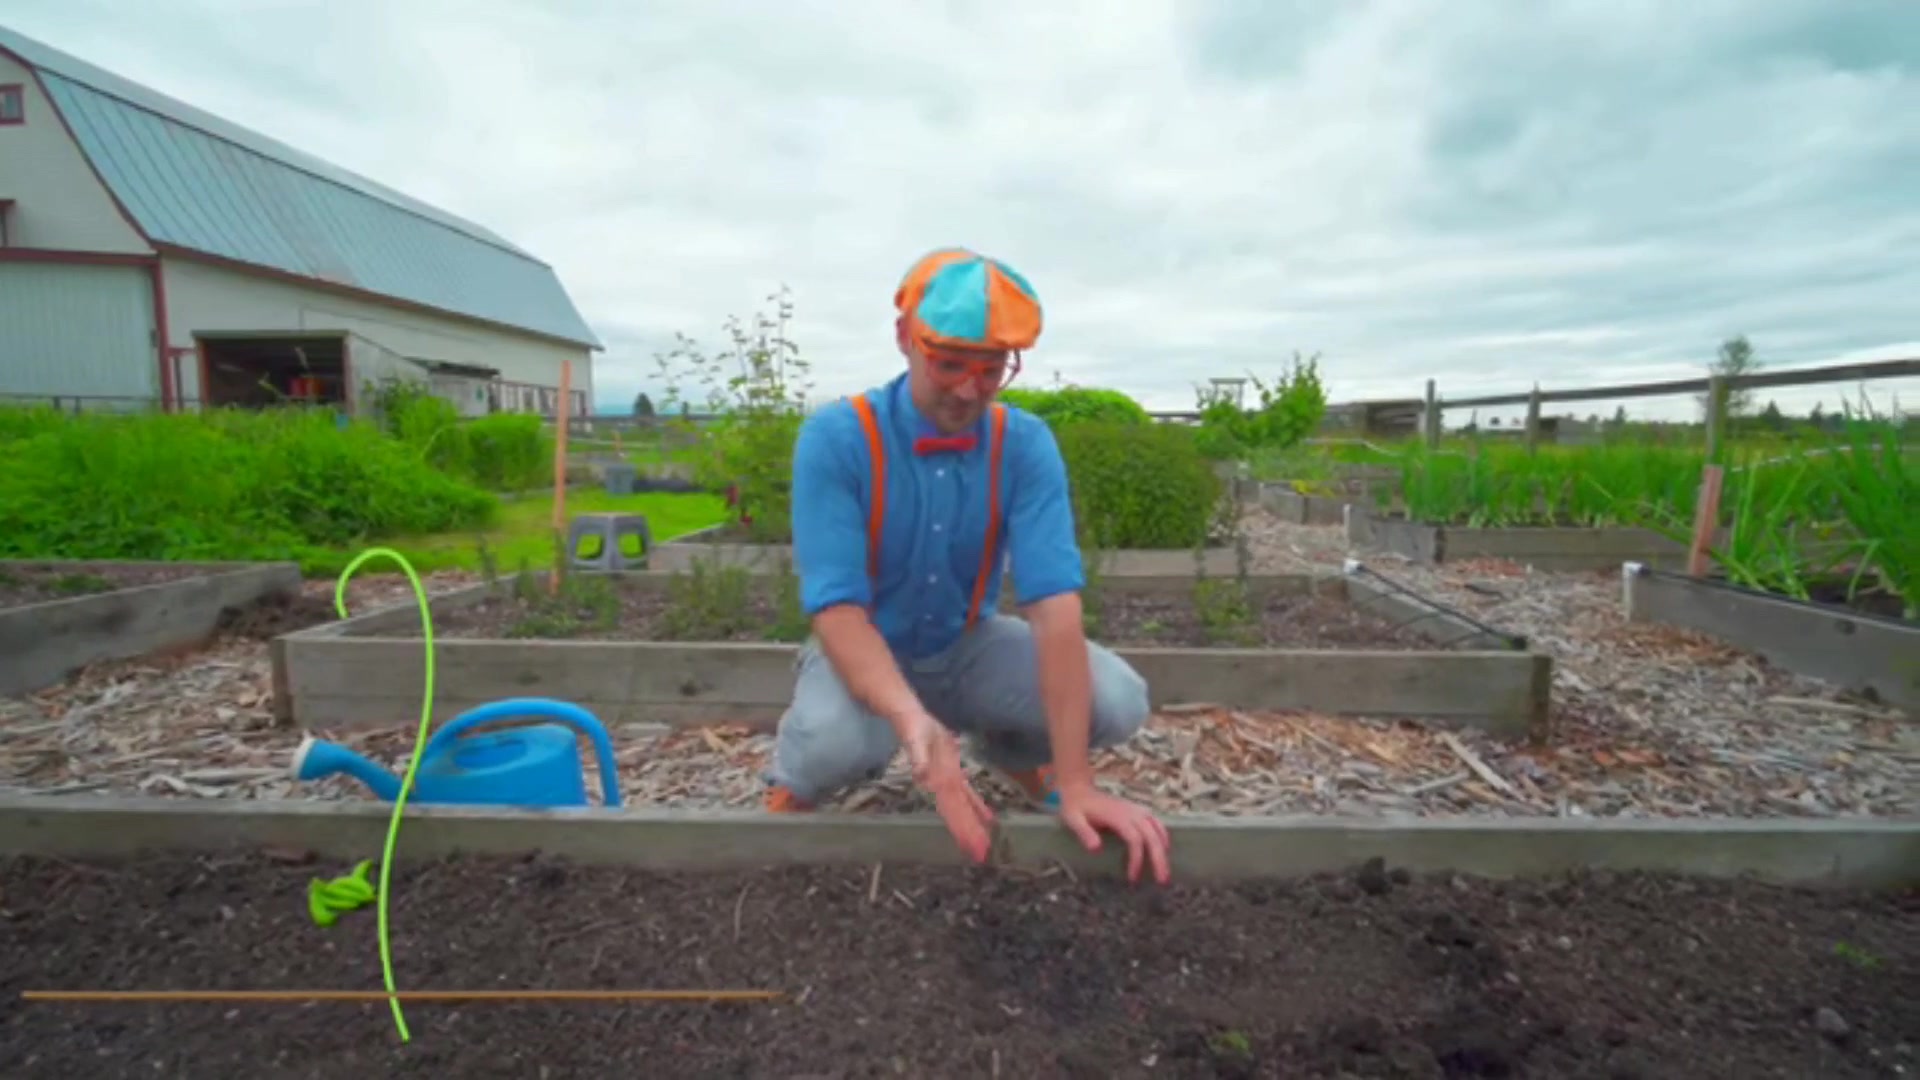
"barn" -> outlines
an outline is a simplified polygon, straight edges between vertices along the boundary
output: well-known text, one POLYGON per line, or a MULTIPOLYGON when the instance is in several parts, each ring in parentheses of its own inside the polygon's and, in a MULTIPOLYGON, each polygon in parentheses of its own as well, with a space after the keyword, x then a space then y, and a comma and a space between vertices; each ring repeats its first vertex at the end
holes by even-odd
POLYGON ((429 388, 471 416, 497 411, 557 412, 564 368, 570 385, 569 413, 583 416, 593 396, 592 358, 602 347, 549 264, 482 227, 0 27, 0 401, 56 402, 64 407, 193 409, 304 400, 359 414, 395 379, 429 388))

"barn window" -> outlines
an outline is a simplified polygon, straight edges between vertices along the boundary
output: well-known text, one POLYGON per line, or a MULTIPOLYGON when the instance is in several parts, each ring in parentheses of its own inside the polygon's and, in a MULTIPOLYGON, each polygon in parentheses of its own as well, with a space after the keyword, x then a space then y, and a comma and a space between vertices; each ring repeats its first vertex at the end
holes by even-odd
POLYGON ((0 124, 16 125, 25 123, 25 110, 24 87, 20 84, 0 84, 0 124))

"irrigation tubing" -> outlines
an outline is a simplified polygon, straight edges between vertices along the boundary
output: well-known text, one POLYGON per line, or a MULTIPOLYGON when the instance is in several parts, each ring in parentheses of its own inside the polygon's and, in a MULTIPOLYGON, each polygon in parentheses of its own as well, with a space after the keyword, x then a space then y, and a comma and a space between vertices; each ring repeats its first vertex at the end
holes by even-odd
POLYGON ((1408 598, 1429 610, 1415 618, 1398 620, 1397 626, 1404 628, 1424 620, 1451 617, 1476 628, 1442 644, 1447 647, 1484 634, 1506 642, 1513 650, 1526 650, 1527 642, 1524 637, 1501 631, 1465 613, 1419 593, 1359 562, 1355 561, 1349 563, 1349 574, 1363 575, 1408 598))

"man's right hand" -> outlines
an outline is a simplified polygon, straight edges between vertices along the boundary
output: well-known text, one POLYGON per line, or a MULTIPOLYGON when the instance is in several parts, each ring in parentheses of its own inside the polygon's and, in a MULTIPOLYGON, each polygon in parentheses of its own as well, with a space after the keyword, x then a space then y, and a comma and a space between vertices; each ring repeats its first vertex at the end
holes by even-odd
POLYGON ((936 809, 959 848, 976 863, 986 863, 991 845, 994 815, 972 785, 964 769, 957 740, 932 716, 922 712, 908 723, 903 742, 908 753, 915 783, 933 798, 936 809))

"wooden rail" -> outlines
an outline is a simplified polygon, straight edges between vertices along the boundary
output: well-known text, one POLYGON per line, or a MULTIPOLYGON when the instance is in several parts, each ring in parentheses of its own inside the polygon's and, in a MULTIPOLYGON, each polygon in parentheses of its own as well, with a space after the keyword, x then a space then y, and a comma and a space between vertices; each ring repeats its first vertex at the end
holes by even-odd
POLYGON ((1896 359, 1726 376, 1716 374, 1700 378, 1551 391, 1537 387, 1525 392, 1452 399, 1439 398, 1435 380, 1428 378, 1420 423, 1428 447, 1438 447, 1441 434, 1441 416, 1446 408, 1481 407, 1522 404, 1527 406, 1525 437, 1530 449, 1539 443, 1541 410, 1543 403, 1623 399, 1690 393, 1706 393, 1710 404, 1706 420, 1706 449, 1708 461, 1718 460, 1726 422, 1726 404, 1731 390, 1822 385, 1833 383, 1920 376, 1920 359, 1896 359))

